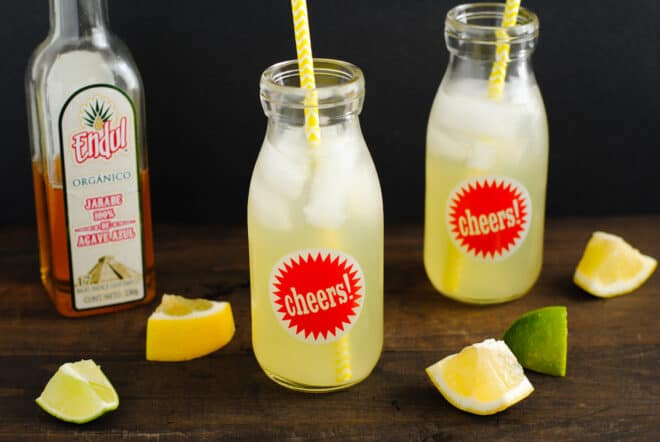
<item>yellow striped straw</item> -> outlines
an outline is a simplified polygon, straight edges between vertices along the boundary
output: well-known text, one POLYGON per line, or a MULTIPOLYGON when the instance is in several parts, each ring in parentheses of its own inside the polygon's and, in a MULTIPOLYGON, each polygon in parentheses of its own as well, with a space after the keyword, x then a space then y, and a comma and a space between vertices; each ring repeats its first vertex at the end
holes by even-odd
POLYGON ((318 108, 318 99, 316 91, 313 56, 312 55, 311 41, 306 0, 291 0, 296 47, 299 69, 300 87, 311 91, 306 95, 304 112, 305 122, 305 131, 307 139, 310 144, 315 145, 319 143, 321 139, 318 108))
MULTIPOLYGON (((352 365, 352 358, 349 337, 351 333, 346 333, 334 343, 335 357, 335 377, 337 382, 342 384, 348 382, 353 378, 352 365)), ((338 250, 340 245, 340 240, 335 230, 324 229, 321 233, 322 240, 321 243, 327 248, 338 250)))
POLYGON ((342 383, 350 381, 353 376, 351 362, 351 357, 349 339, 348 334, 344 334, 335 344, 336 358, 336 381, 342 383))
MULTIPOLYGON (((321 140, 318 107, 318 98, 316 89, 312 51, 306 0, 291 0, 297 55, 299 67, 300 87, 310 90, 306 97, 304 113, 305 119, 305 131, 308 142, 313 145, 319 144, 321 140)), ((342 383, 350 381, 353 377, 350 350, 349 335, 346 334, 334 343, 336 366, 335 364, 336 381, 342 383)), ((336 249, 339 242, 335 231, 323 231, 323 244, 336 249)))
POLYGON ((507 68, 510 52, 510 45, 502 42, 508 40, 508 35, 504 28, 514 26, 516 23, 521 1, 522 0, 506 0, 504 16, 502 20, 501 27, 496 30, 497 39, 496 50, 496 60, 493 64, 489 78, 488 89, 488 98, 495 100, 499 100, 502 96, 504 91, 507 68))

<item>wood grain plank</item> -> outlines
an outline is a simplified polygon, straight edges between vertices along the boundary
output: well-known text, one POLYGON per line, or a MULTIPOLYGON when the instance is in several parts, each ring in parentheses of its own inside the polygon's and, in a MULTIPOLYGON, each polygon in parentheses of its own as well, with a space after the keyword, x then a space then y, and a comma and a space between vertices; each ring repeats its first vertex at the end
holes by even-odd
POLYGON ((447 299, 435 292, 425 276, 421 256, 422 230, 417 226, 388 226, 386 233, 385 347, 380 362, 368 380, 346 391, 323 395, 308 395, 287 391, 264 377, 252 353, 250 337, 248 256, 245 229, 216 226, 159 226, 155 232, 159 291, 231 301, 236 318, 238 334, 226 348, 207 357, 183 363, 156 363, 144 361, 145 323, 154 305, 102 317, 67 319, 59 317, 38 284, 35 234, 30 227, 8 227, 0 232, 0 440, 215 440, 219 439, 264 440, 530 440, 657 440, 660 436, 660 320, 660 278, 657 274, 635 294, 603 301, 587 295, 571 283, 572 272, 590 233, 597 228, 619 234, 648 254, 660 258, 660 217, 628 217, 620 218, 574 218, 550 220, 547 227, 544 268, 538 283, 526 297, 512 303, 485 307, 467 306, 447 299), (497 416, 481 417, 460 412, 447 403, 426 378, 423 368, 449 353, 488 337, 498 337, 519 314, 539 306, 565 304, 569 313, 569 355, 567 376, 561 379, 528 372, 536 392, 523 402, 497 416), (56 368, 63 362, 89 356, 99 362, 121 395, 120 409, 82 427, 62 423, 41 412, 33 401, 56 368))

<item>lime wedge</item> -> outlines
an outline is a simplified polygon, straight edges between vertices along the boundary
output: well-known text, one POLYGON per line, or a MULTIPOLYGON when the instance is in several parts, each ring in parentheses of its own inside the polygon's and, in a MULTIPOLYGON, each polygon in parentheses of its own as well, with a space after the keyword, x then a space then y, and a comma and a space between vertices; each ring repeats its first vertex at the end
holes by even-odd
POLYGON ((61 366, 49 381, 40 396, 36 399, 36 403, 45 411, 53 416, 66 422, 85 423, 95 419, 109 411, 115 410, 119 404, 119 399, 115 390, 98 365, 92 360, 82 360, 74 363, 66 363, 61 366))
POLYGON ((528 369, 542 373, 557 376, 565 376, 566 372, 567 350, 567 310, 565 306, 550 306, 528 312, 519 317, 506 331, 503 338, 522 366, 528 369))

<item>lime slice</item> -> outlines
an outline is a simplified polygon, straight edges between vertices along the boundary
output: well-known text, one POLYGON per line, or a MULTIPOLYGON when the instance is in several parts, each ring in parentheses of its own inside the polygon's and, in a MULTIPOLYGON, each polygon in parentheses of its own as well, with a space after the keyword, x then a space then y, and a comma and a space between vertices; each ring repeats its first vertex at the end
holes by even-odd
POLYGON ((119 404, 119 398, 113 387, 98 365, 92 360, 83 360, 73 363, 66 363, 61 366, 49 381, 36 402, 43 410, 55 417, 67 422, 80 423, 85 423, 95 419, 109 411, 115 410, 119 404))
POLYGON ((565 306, 550 306, 528 312, 519 317, 506 331, 503 338, 524 368, 542 373, 557 376, 565 376, 566 372, 567 350, 567 310, 565 306))
POLYGON ((228 344, 234 336, 235 330, 235 325, 230 304, 226 302, 211 301, 203 299, 191 299, 175 295, 164 294, 161 303, 147 321, 146 346, 146 359, 153 361, 183 361, 204 356, 228 344))
POLYGON ((450 403, 459 409, 476 414, 485 415, 494 414, 511 406, 530 395, 534 389, 514 355, 504 342, 488 339, 482 342, 464 348, 459 353, 450 355, 427 368, 426 372, 435 386, 450 403))

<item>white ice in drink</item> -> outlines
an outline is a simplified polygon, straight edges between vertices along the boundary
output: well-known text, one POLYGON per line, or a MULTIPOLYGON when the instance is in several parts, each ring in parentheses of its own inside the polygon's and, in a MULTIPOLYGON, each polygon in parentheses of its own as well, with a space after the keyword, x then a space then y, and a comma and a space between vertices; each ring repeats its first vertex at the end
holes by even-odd
POLYGON ((541 97, 536 86, 530 87, 518 85, 506 88, 504 98, 496 101, 487 99, 486 81, 470 80, 456 80, 451 83, 451 88, 442 85, 434 102, 429 121, 427 144, 429 154, 435 157, 443 158, 475 169, 484 170, 517 165, 524 156, 545 153, 542 143, 547 142, 541 134, 546 132, 544 110, 541 97))
POLYGON ((273 230, 287 231, 297 227, 309 226, 324 229, 337 229, 347 222, 349 216, 367 218, 378 215, 380 197, 377 176, 366 146, 360 133, 352 133, 354 128, 337 125, 322 129, 321 144, 314 146, 308 145, 303 130, 289 130, 283 133, 267 135, 254 171, 253 180, 250 190, 250 206, 261 223, 273 230))

